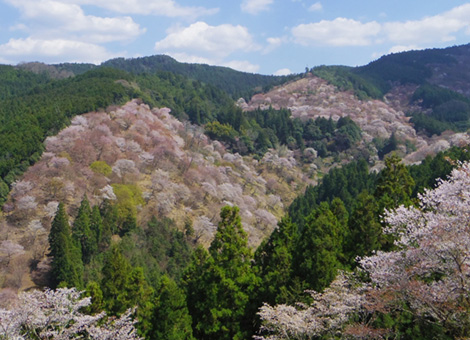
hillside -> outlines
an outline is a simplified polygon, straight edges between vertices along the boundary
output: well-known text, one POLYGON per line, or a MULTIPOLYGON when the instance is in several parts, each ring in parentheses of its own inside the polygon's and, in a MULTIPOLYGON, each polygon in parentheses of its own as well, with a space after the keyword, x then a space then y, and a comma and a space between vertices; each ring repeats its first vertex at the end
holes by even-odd
MULTIPOLYGON (((454 253, 455 233, 436 229, 432 249, 442 248, 440 235, 448 235, 450 257, 436 257, 436 270, 420 269, 409 278, 405 252, 417 252, 421 223, 412 229, 417 239, 401 238, 404 249, 395 247, 404 226, 423 215, 418 202, 440 192, 437 202, 448 203, 444 178, 469 159, 470 100, 466 91, 468 46, 439 50, 417 51, 387 56, 361 68, 319 66, 298 77, 284 78, 245 74, 224 68, 179 63, 165 56, 112 60, 98 67, 88 64, 45 65, 37 63, 0 67, 0 206, 0 309, 16 299, 16 291, 38 288, 76 287, 92 300, 85 313, 103 312, 117 317, 136 305, 137 333, 148 339, 160 339, 171 333, 174 339, 247 339, 256 334, 260 340, 284 329, 278 317, 257 312, 279 311, 280 318, 304 312, 287 304, 306 307, 314 298, 350 304, 343 294, 353 298, 353 308, 362 308, 359 315, 342 315, 337 331, 358 334, 391 334, 397 338, 428 339, 432 333, 443 339, 461 338, 468 333, 468 312, 458 300, 426 301, 432 310, 461 311, 463 323, 441 324, 446 316, 425 313, 410 300, 406 306, 368 289, 369 277, 351 274, 364 263, 368 272, 388 277, 392 293, 398 280, 404 283, 403 296, 421 299, 430 288, 442 286, 445 297, 456 285, 446 283, 458 270, 446 271, 454 253), (392 217, 397 229, 388 229, 383 216, 392 217), (390 276, 387 268, 399 265, 399 276, 390 276), (374 264, 374 259, 390 257, 390 263, 374 264), (385 213, 397 209, 406 215, 385 213), (319 292, 306 297, 306 290, 319 292), (425 191, 440 186, 445 190, 425 191)), ((467 197, 468 165, 452 173, 452 199, 464 203, 467 197)), ((439 212, 438 220, 455 221, 447 208, 439 212)), ((460 253, 468 253, 467 240, 460 253)), ((464 222, 465 212, 456 211, 464 222)), ((304 330, 308 332, 315 328, 308 324, 304 330)), ((454 282, 466 282, 468 275, 454 282)), ((332 328, 320 326, 322 333, 332 328)), ((424 238, 423 250, 430 245, 424 238)))
MULTIPOLYGON (((270 234, 289 204, 312 180, 302 173, 294 158, 287 152, 283 155, 268 153, 259 161, 228 152, 221 143, 208 139, 199 127, 182 123, 170 115, 170 109, 151 109, 146 105, 133 101, 122 107, 114 107, 105 112, 94 112, 76 117, 71 126, 63 130, 56 136, 47 138, 44 152, 40 160, 23 175, 20 181, 15 182, 9 199, 5 204, 0 233, 3 239, 8 239, 24 245, 27 250, 26 259, 44 260, 47 247, 47 236, 58 202, 66 203, 69 215, 75 217, 82 198, 86 195, 92 205, 99 205, 106 199, 116 200, 119 209, 129 209, 137 218, 137 225, 146 225, 152 217, 173 219, 177 228, 182 230, 188 221, 192 224, 197 242, 207 245, 211 242, 219 219, 218 213, 223 205, 237 205, 241 210, 242 223, 249 236, 249 243, 253 247, 259 244, 263 238, 270 234), (135 191, 135 196, 128 197, 129 190, 135 191)), ((14 267, 6 270, 11 272, 20 269, 14 267)))
POLYGON ((377 149, 393 135, 397 142, 397 150, 399 155, 404 158, 405 162, 414 163, 421 161, 426 156, 446 149, 454 145, 460 146, 470 143, 470 137, 465 133, 449 133, 431 137, 417 133, 414 127, 406 113, 413 107, 409 100, 403 99, 403 89, 408 88, 408 97, 415 86, 408 87, 400 86, 401 91, 398 90, 398 86, 385 95, 385 100, 373 99, 365 99, 361 100, 351 91, 338 91, 337 87, 318 77, 310 75, 304 78, 276 88, 266 93, 255 95, 247 104, 243 99, 238 102, 239 106, 248 112, 261 108, 272 107, 276 109, 286 108, 292 112, 292 116, 303 121, 320 117, 337 120, 341 117, 349 116, 361 128, 364 147, 377 160, 377 149))

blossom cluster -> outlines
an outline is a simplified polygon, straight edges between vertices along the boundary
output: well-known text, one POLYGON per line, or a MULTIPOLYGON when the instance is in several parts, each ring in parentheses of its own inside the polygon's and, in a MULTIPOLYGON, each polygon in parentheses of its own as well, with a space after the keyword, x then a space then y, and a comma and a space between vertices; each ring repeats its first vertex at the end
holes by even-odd
POLYGON ((404 305, 415 319, 426 320, 458 334, 464 334, 469 329, 470 291, 470 163, 463 163, 459 168, 454 170, 448 180, 440 180, 436 189, 430 190, 419 196, 420 205, 416 207, 400 207, 393 211, 386 211, 385 221, 387 225, 384 231, 394 236, 396 249, 388 252, 378 251, 373 255, 357 259, 361 269, 370 279, 370 284, 360 286, 354 285, 350 278, 340 274, 328 289, 321 293, 313 293, 313 305, 300 308, 282 305, 273 307, 266 305, 261 308, 259 314, 263 322, 261 331, 268 335, 257 339, 309 338, 327 333, 336 332, 356 338, 380 338, 390 330, 373 329, 369 323, 379 313, 398 312, 404 305))
POLYGON ((60 288, 62 289, 41 291, 36 290, 19 294, 17 300, 12 303, 9 309, 0 309, 0 339, 52 339, 56 340, 75 339, 116 340, 142 340, 137 334, 134 326, 135 322, 131 316, 134 311, 130 309, 119 318, 107 318, 104 312, 94 315, 86 315, 80 311, 91 303, 90 297, 82 298, 81 293, 74 288, 60 288))

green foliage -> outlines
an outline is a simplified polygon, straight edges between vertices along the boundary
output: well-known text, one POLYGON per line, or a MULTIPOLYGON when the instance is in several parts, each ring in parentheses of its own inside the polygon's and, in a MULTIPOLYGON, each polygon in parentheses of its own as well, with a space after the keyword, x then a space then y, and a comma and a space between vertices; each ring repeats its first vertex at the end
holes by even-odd
POLYGON ((233 127, 227 124, 222 124, 217 121, 214 121, 209 123, 205 125, 205 133, 210 137, 224 142, 233 143, 235 142, 235 138, 237 134, 233 127))
POLYGON ((250 263, 252 256, 251 251, 247 245, 247 236, 241 225, 238 208, 226 206, 222 209, 220 222, 214 239, 208 253, 202 249, 196 251, 192 263, 189 267, 184 279, 188 301, 188 307, 193 320, 193 330, 196 338, 213 339, 248 339, 253 332, 252 318, 256 311, 249 303, 250 297, 254 290, 257 280, 250 263))
POLYGON ((117 207, 117 223, 119 227, 121 235, 127 232, 135 226, 135 218, 137 215, 137 206, 145 204, 140 188, 135 184, 123 184, 116 183, 112 184, 112 186, 117 199, 116 209, 117 207), (130 229, 129 226, 133 226, 130 229))
POLYGON ((154 74, 164 71, 179 75, 196 80, 202 83, 209 84, 214 87, 220 89, 229 94, 236 99, 243 97, 251 97, 253 91, 257 88, 266 90, 273 86, 283 83, 294 78, 296 75, 288 76, 269 76, 240 72, 226 67, 212 66, 201 64, 192 64, 180 63, 170 57, 163 55, 156 55, 154 56, 130 59, 119 58, 113 59, 103 63, 103 66, 111 67, 125 70, 134 74, 154 74))
POLYGON ((194 339, 192 333, 192 320, 187 308, 185 295, 182 289, 178 287, 174 280, 165 275, 161 279, 159 285, 154 301, 154 307, 150 323, 151 329, 147 338, 151 340, 190 340, 194 339))
POLYGON ((408 170, 404 164, 403 164, 398 156, 393 155, 385 159, 385 168, 381 171, 377 181, 377 186, 374 195, 378 201, 379 207, 379 211, 382 211, 386 208, 395 208, 402 204, 406 206, 411 205, 411 196, 413 188, 415 184, 413 179, 410 175, 408 170))
POLYGON ((327 81, 342 91, 347 91, 352 90, 357 97, 362 100, 373 98, 383 98, 384 93, 372 83, 354 72, 353 68, 342 66, 320 66, 312 69, 313 74, 327 81))
POLYGON ((51 269, 51 286, 55 288, 59 286, 64 287, 82 287, 83 265, 80 250, 75 244, 72 239, 71 231, 64 205, 60 203, 56 214, 52 223, 48 241, 49 239, 50 251, 49 256, 52 256, 51 269))
POLYGON ((90 169, 96 173, 101 174, 107 177, 111 175, 112 173, 112 168, 104 161, 95 161, 90 165, 90 169))
POLYGON ((341 268, 340 258, 343 258, 343 244, 347 226, 341 223, 331 210, 329 205, 325 202, 322 202, 319 207, 308 216, 302 233, 296 243, 293 258, 294 275, 299 278, 301 282, 305 283, 304 289, 312 289, 316 291, 321 291, 329 285, 336 276, 337 269, 341 268))
POLYGON ((413 95, 412 100, 419 103, 425 108, 432 109, 429 114, 419 113, 415 113, 411 115, 412 117, 411 121, 417 131, 423 131, 429 136, 441 134, 444 130, 464 131, 470 127, 470 100, 461 94, 448 89, 426 83, 420 86, 413 95))
POLYGON ((72 236, 76 244, 81 250, 82 258, 83 263, 86 264, 90 262, 92 256, 97 252, 98 248, 98 244, 96 232, 91 230, 91 222, 90 220, 92 213, 87 197, 85 196, 82 201, 79 209, 78 214, 74 222, 73 227, 72 236))
POLYGON ((379 207, 373 195, 369 194, 366 190, 357 196, 351 216, 348 224, 349 236, 346 242, 345 249, 347 254, 346 258, 349 259, 349 265, 354 266, 356 256, 363 256, 370 255, 373 250, 377 250, 381 248, 383 242, 382 237, 382 226, 379 222, 379 218, 380 214, 379 207))
POLYGON ((267 240, 263 241, 256 251, 254 259, 256 272, 260 279, 258 290, 253 298, 260 308, 263 302, 271 305, 292 302, 289 290, 292 272, 292 256, 294 249, 294 245, 297 238, 297 226, 292 223, 290 219, 286 215, 279 223, 277 228, 275 229, 267 240))
POLYGON ((424 51, 411 51, 384 56, 379 59, 364 66, 353 69, 355 73, 369 80, 385 93, 390 89, 390 84, 394 82, 399 82, 403 84, 413 83, 414 84, 423 84, 432 74, 432 70, 429 65, 434 63, 449 64, 456 63, 456 59, 448 54, 447 50, 429 49, 424 51))

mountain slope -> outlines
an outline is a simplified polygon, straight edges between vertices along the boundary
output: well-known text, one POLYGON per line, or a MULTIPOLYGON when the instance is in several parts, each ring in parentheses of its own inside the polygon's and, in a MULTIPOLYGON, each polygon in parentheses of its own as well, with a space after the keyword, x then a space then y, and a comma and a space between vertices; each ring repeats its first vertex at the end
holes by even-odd
MULTIPOLYGON (((152 110, 146 105, 133 101, 121 107, 112 107, 107 112, 94 112, 74 118, 71 126, 45 141, 46 149, 40 160, 23 175, 21 180, 15 183, 9 199, 4 206, 5 217, 0 225, 2 240, 8 239, 24 246, 26 251, 25 260, 29 259, 46 263, 47 236, 52 218, 59 202, 65 202, 69 216, 76 216, 82 198, 86 194, 92 205, 101 204, 105 198, 115 201, 124 218, 128 212, 136 217, 139 226, 144 226, 154 216, 160 219, 167 217, 172 218, 181 230, 188 221, 194 226, 195 240, 205 245, 211 241, 218 221, 220 208, 225 205, 236 205, 240 208, 243 226, 248 233, 251 246, 256 245, 273 230, 287 205, 312 181, 300 171, 289 151, 284 155, 269 153, 259 161, 227 152, 219 142, 209 140, 197 126, 182 123, 169 114, 170 110, 165 108, 152 110)), ((7 268, 5 272, 10 273, 15 268, 7 268)), ((24 277, 16 273, 19 280, 24 277)))

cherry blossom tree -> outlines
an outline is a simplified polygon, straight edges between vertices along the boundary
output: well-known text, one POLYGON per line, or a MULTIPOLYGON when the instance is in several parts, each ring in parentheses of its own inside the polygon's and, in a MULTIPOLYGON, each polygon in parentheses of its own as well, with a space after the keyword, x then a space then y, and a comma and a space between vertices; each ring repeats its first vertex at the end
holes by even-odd
POLYGON ((81 312, 82 308, 91 304, 91 297, 81 298, 81 293, 74 288, 53 290, 24 292, 19 295, 17 301, 8 309, 0 309, 0 339, 65 339, 128 340, 141 340, 134 326, 135 322, 131 316, 134 310, 129 310, 119 318, 107 318, 104 312, 94 315, 86 315, 81 312))
POLYGON ((350 278, 346 280, 344 275, 340 275, 323 293, 313 293, 313 302, 311 306, 298 308, 282 305, 273 307, 266 305, 258 312, 263 322, 262 331, 269 335, 257 337, 260 339, 308 338, 332 332, 356 338, 380 338, 387 334, 394 333, 392 329, 379 329, 372 327, 371 320, 381 314, 404 312, 411 315, 415 324, 420 324, 427 328, 439 327, 439 331, 453 338, 468 338, 470 333, 470 162, 453 171, 449 179, 440 181, 438 187, 419 196, 419 207, 400 207, 393 211, 387 211, 384 218, 387 225, 384 232, 395 236, 395 250, 389 252, 379 251, 372 255, 357 259, 360 266, 371 282, 367 285, 354 285, 350 278), (354 314, 354 321, 350 318, 354 314))

